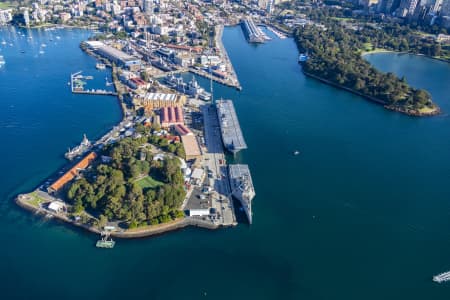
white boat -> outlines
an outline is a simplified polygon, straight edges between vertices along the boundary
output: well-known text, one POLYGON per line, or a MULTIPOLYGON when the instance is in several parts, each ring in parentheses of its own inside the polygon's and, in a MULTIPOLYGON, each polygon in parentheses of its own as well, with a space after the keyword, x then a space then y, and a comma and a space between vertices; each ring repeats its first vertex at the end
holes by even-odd
POLYGON ((293 153, 293 155, 298 155, 301 153, 297 150, 296 149, 293 153))
POLYGON ((445 281, 450 281, 450 271, 449 271, 447 272, 446 272, 433 276, 433 281, 438 283, 447 282, 445 281))
POLYGON ((113 84, 113 82, 109 82, 109 81, 108 77, 105 77, 106 85, 107 86, 112 86, 113 84))
POLYGON ((6 64, 6 63, 3 56, 1 54, 0 57, 0 67, 1 67, 6 64))
POLYGON ((298 62, 304 62, 308 60, 308 55, 304 53, 302 53, 299 55, 298 62))

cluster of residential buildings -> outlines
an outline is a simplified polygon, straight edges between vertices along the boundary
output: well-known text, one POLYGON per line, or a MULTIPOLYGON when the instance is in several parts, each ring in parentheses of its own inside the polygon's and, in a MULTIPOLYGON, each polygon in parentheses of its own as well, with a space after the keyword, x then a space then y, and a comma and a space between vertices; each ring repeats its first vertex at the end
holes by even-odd
POLYGON ((406 19, 412 21, 424 21, 432 25, 436 24, 450 29, 450 0, 358 0, 358 4, 373 12, 406 19))
POLYGON ((86 12, 92 13, 93 11, 91 6, 89 6, 89 1, 57 0, 42 0, 31 3, 31 6, 24 6, 14 10, 11 10, 11 14, 16 14, 20 16, 19 21, 21 18, 21 23, 26 26, 43 25, 41 24, 50 23, 63 24, 68 22, 69 20, 83 17, 86 12))
POLYGON ((13 9, 0 9, 0 25, 4 25, 7 24, 12 21, 13 14, 12 16, 13 9))

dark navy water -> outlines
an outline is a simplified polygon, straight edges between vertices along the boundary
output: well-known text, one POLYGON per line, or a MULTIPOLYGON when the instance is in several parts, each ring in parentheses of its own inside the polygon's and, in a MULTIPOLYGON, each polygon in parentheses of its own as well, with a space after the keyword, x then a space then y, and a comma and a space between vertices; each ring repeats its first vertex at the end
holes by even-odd
MULTIPOLYGON (((64 164, 63 154, 66 148, 78 142, 84 131, 92 138, 101 136, 120 119, 120 110, 114 97, 70 95, 67 85, 69 73, 82 70, 99 78, 95 85, 103 86, 104 74, 96 76, 95 61, 81 52, 78 43, 90 35, 85 31, 58 31, 61 39, 51 44, 43 31, 30 31, 34 42, 18 37, 14 47, 0 47, 8 64, 0 72, 0 126, 2 179, 0 185, 0 290, 4 299, 180 299, 447 299, 450 295, 450 284, 433 284, 432 275, 450 269, 450 120, 447 114, 450 110, 450 66, 420 57, 379 54, 367 57, 377 68, 404 74, 412 85, 428 89, 445 113, 440 117, 418 119, 391 112, 358 97, 304 77, 296 62, 297 50, 293 41, 276 39, 263 45, 254 46, 246 43, 240 27, 225 29, 224 42, 243 87, 242 92, 215 85, 215 96, 233 98, 249 148, 235 159, 250 165, 257 194, 254 203, 254 224, 216 231, 191 228, 154 238, 128 241, 120 240, 113 251, 103 251, 93 247, 97 237, 52 221, 45 221, 17 208, 12 201, 13 195, 31 190, 44 178, 64 164), (43 55, 37 55, 41 38, 48 46, 43 55), (299 150, 301 154, 293 157, 293 150, 299 150)), ((0 39, 11 40, 10 32, 1 31, 0 39)), ((207 87, 207 80, 200 80, 207 87)))

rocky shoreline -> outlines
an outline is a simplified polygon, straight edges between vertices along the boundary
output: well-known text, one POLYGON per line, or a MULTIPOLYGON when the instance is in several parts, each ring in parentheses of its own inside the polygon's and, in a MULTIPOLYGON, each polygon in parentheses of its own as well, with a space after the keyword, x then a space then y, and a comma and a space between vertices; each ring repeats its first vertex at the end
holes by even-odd
POLYGON ((307 76, 315 79, 332 86, 341 89, 345 90, 354 94, 362 97, 375 103, 383 105, 384 108, 411 116, 420 117, 426 117, 440 115, 441 111, 439 107, 437 107, 433 110, 428 112, 421 112, 415 109, 410 109, 405 107, 394 105, 389 105, 384 101, 380 99, 366 95, 362 93, 347 87, 340 85, 328 80, 313 74, 306 72, 302 69, 303 74, 307 76))

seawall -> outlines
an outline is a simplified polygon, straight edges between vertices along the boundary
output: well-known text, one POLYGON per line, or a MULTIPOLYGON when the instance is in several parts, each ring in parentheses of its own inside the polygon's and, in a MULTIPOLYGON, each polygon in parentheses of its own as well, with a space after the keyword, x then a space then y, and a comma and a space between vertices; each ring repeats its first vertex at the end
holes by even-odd
MULTIPOLYGON (((186 217, 162 224, 139 228, 135 229, 111 232, 111 236, 116 238, 125 239, 143 238, 147 237, 160 235, 190 226, 203 228, 211 230, 217 229, 224 226, 216 225, 210 222, 186 217)), ((63 214, 53 212, 46 209, 36 207, 29 203, 25 195, 18 195, 15 200, 18 206, 35 214, 44 216, 49 214, 57 220, 88 231, 95 234, 99 234, 102 232, 95 227, 76 222, 63 214)))

